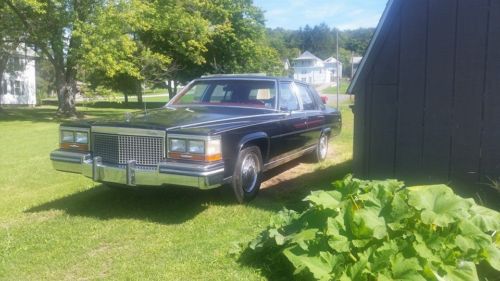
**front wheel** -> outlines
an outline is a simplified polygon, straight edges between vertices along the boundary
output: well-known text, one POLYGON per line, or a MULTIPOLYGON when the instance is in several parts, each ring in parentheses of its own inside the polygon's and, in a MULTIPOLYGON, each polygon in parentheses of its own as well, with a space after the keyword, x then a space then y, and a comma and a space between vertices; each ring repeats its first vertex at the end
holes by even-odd
POLYGON ((262 166, 263 168, 261 152, 259 148, 254 146, 243 148, 239 153, 232 179, 232 187, 234 191, 236 199, 240 203, 248 202, 255 198, 260 188, 262 177, 262 166))
POLYGON ((327 134, 323 133, 322 132, 321 136, 318 141, 317 146, 313 154, 313 158, 315 162, 323 162, 327 157, 329 145, 329 138, 327 134))

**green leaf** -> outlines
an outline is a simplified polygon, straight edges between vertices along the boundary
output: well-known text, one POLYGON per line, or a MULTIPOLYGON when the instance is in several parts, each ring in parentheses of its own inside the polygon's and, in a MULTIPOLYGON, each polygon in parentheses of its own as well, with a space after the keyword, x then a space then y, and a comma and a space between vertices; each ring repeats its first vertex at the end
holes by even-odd
POLYGON ((295 274, 299 273, 306 269, 318 280, 328 280, 332 269, 331 265, 330 267, 331 260, 326 261, 324 258, 317 256, 309 256, 303 251, 299 248, 295 247, 284 249, 283 253, 287 259, 291 262, 296 269, 295 274))
POLYGON ((417 258, 406 258, 401 254, 397 254, 391 261, 391 267, 393 278, 397 280, 411 280, 426 281, 423 277, 418 271, 422 270, 417 258))
POLYGON ((341 193, 337 191, 313 191, 310 195, 305 198, 304 201, 307 201, 320 208, 325 209, 335 210, 340 207, 340 201, 342 197, 341 193))
POLYGON ((297 243, 303 250, 307 250, 308 246, 307 241, 311 241, 316 239, 316 235, 319 231, 319 229, 307 229, 292 235, 290 235, 290 242, 293 243, 297 243))
POLYGON ((284 236, 275 229, 271 229, 269 232, 269 236, 270 238, 274 238, 277 246, 278 245, 279 246, 284 245, 285 241, 285 236, 284 236))
POLYGON ((469 215, 467 211, 470 206, 469 202, 455 195, 450 188, 444 185, 437 185, 433 186, 423 186, 409 187, 408 204, 421 211, 421 219, 425 224, 445 227, 449 224, 458 220, 468 218, 469 215))
POLYGON ((382 239, 387 236, 387 231, 385 221, 383 217, 379 217, 378 212, 373 209, 361 209, 354 212, 352 216, 352 220, 350 225, 353 235, 358 238, 369 238, 373 237, 377 239, 382 239))
POLYGON ((485 252, 486 260, 495 270, 500 271, 500 249, 498 249, 495 245, 491 245, 485 249, 485 252))
POLYGON ((500 231, 500 213, 482 206, 477 205, 473 205, 470 209, 471 217, 470 221, 484 232, 500 231))
POLYGON ((430 262, 440 262, 440 259, 428 248, 426 244, 422 243, 415 242, 414 241, 413 246, 417 255, 426 260, 430 262))
POLYGON ((444 266, 444 270, 446 271, 446 275, 444 279, 442 280, 463 281, 477 281, 479 280, 477 274, 475 263, 462 261, 456 266, 455 267, 451 266, 444 266))

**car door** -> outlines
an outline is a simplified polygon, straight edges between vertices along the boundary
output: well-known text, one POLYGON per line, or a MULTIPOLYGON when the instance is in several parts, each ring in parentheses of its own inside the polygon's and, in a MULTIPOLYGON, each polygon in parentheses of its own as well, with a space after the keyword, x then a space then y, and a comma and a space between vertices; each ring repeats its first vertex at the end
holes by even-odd
POLYGON ((271 161, 289 156, 302 150, 307 146, 307 136, 305 135, 307 130, 307 117, 301 106, 300 101, 297 96, 297 88, 294 82, 279 82, 279 89, 278 108, 285 114, 279 124, 279 134, 271 138, 271 161))
POLYGON ((318 141, 326 122, 325 117, 313 93, 308 85, 297 83, 297 88, 298 96, 301 102, 303 110, 307 120, 306 121, 307 132, 304 134, 307 139, 307 146, 315 145, 318 141))

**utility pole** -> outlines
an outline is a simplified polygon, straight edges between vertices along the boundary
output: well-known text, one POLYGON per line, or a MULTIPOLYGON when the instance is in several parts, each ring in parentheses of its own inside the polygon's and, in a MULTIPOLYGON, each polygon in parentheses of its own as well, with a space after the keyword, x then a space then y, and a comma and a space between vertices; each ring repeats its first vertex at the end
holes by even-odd
POLYGON ((339 65, 339 43, 338 28, 336 31, 336 55, 337 59, 336 66, 337 86, 337 90, 336 103, 337 111, 339 108, 339 96, 340 88, 339 65))

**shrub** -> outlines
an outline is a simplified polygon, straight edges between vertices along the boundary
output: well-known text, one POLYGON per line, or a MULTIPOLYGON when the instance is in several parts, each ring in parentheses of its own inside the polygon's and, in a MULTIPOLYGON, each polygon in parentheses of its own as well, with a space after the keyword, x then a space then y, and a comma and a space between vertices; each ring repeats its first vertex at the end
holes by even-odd
POLYGON ((478 205, 471 199, 465 199, 458 196, 448 187, 444 185, 405 187, 403 183, 394 180, 380 181, 363 181, 349 177, 334 183, 335 190, 321 191, 314 191, 303 200, 310 204, 302 213, 285 209, 272 218, 268 227, 255 239, 248 244, 249 251, 261 259, 269 261, 268 268, 283 268, 292 265, 295 277, 319 280, 391 280, 395 279, 414 280, 478 280, 476 264, 484 263, 491 271, 500 271, 500 213, 478 205), (290 264, 271 264, 284 262, 290 264))

